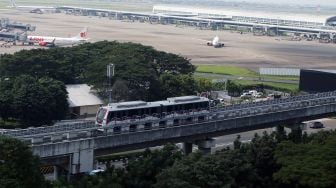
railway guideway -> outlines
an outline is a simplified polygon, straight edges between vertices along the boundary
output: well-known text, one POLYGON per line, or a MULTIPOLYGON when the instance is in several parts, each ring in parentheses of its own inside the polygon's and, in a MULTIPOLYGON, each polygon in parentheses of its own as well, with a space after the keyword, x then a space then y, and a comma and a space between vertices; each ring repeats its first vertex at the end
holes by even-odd
MULTIPOLYGON (((92 171, 94 157, 111 153, 160 145, 168 142, 177 143, 181 142, 192 143, 198 142, 200 146, 205 148, 213 145, 213 141, 209 138, 248 130, 259 129, 261 125, 271 127, 277 124, 294 124, 323 115, 324 116, 336 113, 336 92, 330 92, 319 94, 295 97, 286 99, 278 99, 278 100, 229 106, 224 108, 212 109, 207 112, 202 112, 176 117, 182 121, 195 116, 192 120, 184 121, 179 124, 168 124, 164 127, 159 127, 159 122, 163 120, 174 122, 174 119, 166 118, 151 120, 153 126, 149 129, 138 129, 132 132, 130 128, 131 123, 122 123, 109 124, 101 135, 95 135, 93 134, 89 137, 84 137, 54 142, 48 142, 32 143, 33 152, 43 158, 61 155, 70 155, 72 168, 72 173, 92 171), (123 125, 123 127, 119 132, 114 132, 114 127, 123 125), (205 119, 199 119, 198 116, 205 116, 205 119)), ((149 120, 139 120, 132 123, 136 122, 144 125, 149 120)), ((83 131, 79 129, 77 132, 83 131)), ((71 132, 76 132, 72 129, 71 132)))

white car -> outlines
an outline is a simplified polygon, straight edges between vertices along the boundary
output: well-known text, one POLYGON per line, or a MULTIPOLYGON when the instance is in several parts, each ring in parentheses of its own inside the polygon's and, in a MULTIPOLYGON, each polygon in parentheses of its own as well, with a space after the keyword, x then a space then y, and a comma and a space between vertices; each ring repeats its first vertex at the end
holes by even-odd
POLYGON ((89 174, 90 175, 95 175, 101 173, 105 171, 104 169, 94 169, 96 170, 92 170, 89 174))

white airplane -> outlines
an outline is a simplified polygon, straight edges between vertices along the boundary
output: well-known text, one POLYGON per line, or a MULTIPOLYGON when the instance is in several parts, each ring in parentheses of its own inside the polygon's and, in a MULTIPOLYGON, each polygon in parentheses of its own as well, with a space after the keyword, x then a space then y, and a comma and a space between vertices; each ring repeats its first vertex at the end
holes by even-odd
POLYGON ((215 36, 212 41, 208 41, 207 44, 208 46, 212 46, 216 48, 219 48, 224 47, 224 43, 220 42, 219 37, 217 36, 215 36))
POLYGON ((80 44, 90 39, 86 37, 88 33, 87 28, 84 28, 82 31, 75 36, 73 37, 65 37, 67 38, 62 37, 44 36, 32 36, 28 35, 27 38, 27 42, 31 45, 38 44, 39 46, 52 47, 63 46, 80 44))
POLYGON ((56 11, 56 8, 55 7, 45 6, 17 6, 16 2, 14 1, 16 0, 10 0, 10 6, 7 7, 12 8, 13 8, 18 10, 32 12, 42 12, 40 13, 44 12, 51 11, 56 11))

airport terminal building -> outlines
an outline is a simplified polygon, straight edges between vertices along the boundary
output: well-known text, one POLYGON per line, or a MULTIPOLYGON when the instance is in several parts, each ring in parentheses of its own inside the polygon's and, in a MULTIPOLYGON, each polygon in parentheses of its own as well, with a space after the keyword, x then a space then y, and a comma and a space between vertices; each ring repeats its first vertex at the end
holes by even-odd
POLYGON ((247 23, 261 24, 270 25, 287 26, 294 27, 315 28, 324 29, 332 29, 336 31, 336 15, 321 15, 317 12, 314 14, 296 14, 290 13, 270 12, 246 11, 226 9, 209 9, 194 7, 184 7, 169 5, 154 5, 152 12, 155 14, 161 14, 175 16, 185 16, 201 18, 205 19, 224 20, 228 20, 236 22, 247 23))

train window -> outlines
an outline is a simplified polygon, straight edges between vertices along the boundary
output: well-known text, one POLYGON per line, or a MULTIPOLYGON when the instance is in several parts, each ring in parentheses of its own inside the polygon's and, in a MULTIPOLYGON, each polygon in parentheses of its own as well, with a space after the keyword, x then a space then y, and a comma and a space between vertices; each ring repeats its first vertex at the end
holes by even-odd
POLYGON ((173 106, 167 106, 167 108, 166 112, 169 112, 167 113, 174 111, 173 108, 173 106))
POLYGON ((138 114, 137 110, 138 112, 138 109, 132 109, 134 110, 129 110, 128 112, 128 116, 132 117, 138 114))
POLYGON ((179 119, 174 119, 173 124, 174 125, 176 126, 179 125, 179 119))
POLYGON ((151 109, 151 114, 158 113, 159 113, 159 108, 158 107, 149 108, 151 109))
POLYGON ((162 128, 164 128, 166 125, 166 121, 160 121, 159 123, 159 127, 162 128))
POLYGON ((144 128, 146 130, 150 130, 152 127, 152 123, 145 123, 144 128))
POLYGON ((130 133, 131 132, 135 132, 137 129, 137 124, 131 124, 129 128, 130 133))
POLYGON ((205 116, 199 116, 198 119, 199 122, 201 122, 205 120, 205 116))
POLYGON ((193 104, 186 104, 184 109, 186 110, 193 109, 193 104))
POLYGON ((115 119, 115 112, 110 111, 108 114, 107 119, 107 123, 108 123, 114 119, 115 119))
POLYGON ((162 118, 166 117, 167 113, 166 112, 162 112, 161 114, 161 118, 162 118))
POLYGON ((113 128, 113 132, 116 133, 120 133, 121 131, 121 127, 119 126, 117 126, 113 128))
POLYGON ((189 117, 186 119, 186 123, 192 123, 193 122, 193 118, 191 117, 189 117))

